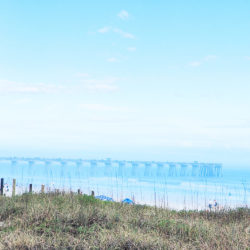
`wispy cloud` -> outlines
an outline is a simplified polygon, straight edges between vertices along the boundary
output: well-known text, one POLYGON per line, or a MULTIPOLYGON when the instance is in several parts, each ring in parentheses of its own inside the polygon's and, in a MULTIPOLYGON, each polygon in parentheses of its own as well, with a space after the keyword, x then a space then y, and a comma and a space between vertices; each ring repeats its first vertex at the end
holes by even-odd
POLYGON ((132 52, 136 51, 136 47, 131 47, 127 48, 128 51, 132 52))
POLYGON ((133 39, 136 37, 132 34, 127 32, 124 32, 124 31, 120 29, 114 28, 113 30, 114 32, 119 34, 120 35, 125 38, 133 39))
POLYGON ((117 85, 118 78, 112 77, 108 77, 100 79, 96 78, 92 78, 86 74, 77 74, 80 82, 75 84, 67 85, 61 85, 57 84, 57 85, 41 83, 28 83, 18 82, 6 80, 0 80, 0 94, 12 94, 27 95, 48 94, 73 93, 79 93, 85 90, 92 92, 113 92, 119 89, 117 85))
POLYGON ((121 19, 124 20, 127 20, 129 17, 129 13, 127 11, 123 10, 121 11, 116 15, 121 19))
POLYGON ((112 92, 118 90, 118 87, 116 85, 106 84, 95 84, 91 85, 87 85, 86 88, 91 91, 98 92, 112 92))
POLYGON ((202 60, 206 61, 209 61, 217 59, 217 56, 215 55, 209 55, 203 58, 205 59, 202 60))
POLYGON ((130 109, 126 107, 110 106, 111 105, 99 104, 91 103, 93 104, 86 103, 88 104, 81 104, 80 107, 84 109, 89 111, 106 112, 130 112, 130 109))
POLYGON ((248 60, 250 60, 250 56, 246 56, 244 57, 248 60))
POLYGON ((97 31, 102 34, 109 32, 117 33, 118 34, 122 37, 130 39, 134 39, 136 37, 133 34, 129 33, 117 28, 108 27, 105 27, 101 28, 97 31))
POLYGON ((211 61, 216 59, 218 57, 215 55, 209 55, 207 56, 206 56, 200 60, 190 62, 188 65, 192 67, 198 67, 205 63, 206 62, 211 61))
POLYGON ((108 26, 101 28, 97 31, 100 33, 106 33, 110 31, 111 27, 106 27, 108 26))
POLYGON ((110 57, 112 58, 108 58, 107 61, 108 62, 115 63, 113 62, 118 62, 118 59, 114 57, 110 57))
POLYGON ((199 61, 192 61, 194 62, 190 62, 189 65, 189 66, 194 67, 198 67, 203 63, 199 61))
POLYGON ((117 85, 118 78, 112 77, 108 78, 102 79, 89 78, 84 80, 82 80, 83 87, 92 92, 113 92, 118 90, 119 89, 117 85))
POLYGON ((42 94, 55 93, 64 89, 62 86, 53 85, 51 84, 37 83, 31 84, 19 82, 4 80, 0 80, 0 93, 4 94, 8 93, 23 94, 42 94))

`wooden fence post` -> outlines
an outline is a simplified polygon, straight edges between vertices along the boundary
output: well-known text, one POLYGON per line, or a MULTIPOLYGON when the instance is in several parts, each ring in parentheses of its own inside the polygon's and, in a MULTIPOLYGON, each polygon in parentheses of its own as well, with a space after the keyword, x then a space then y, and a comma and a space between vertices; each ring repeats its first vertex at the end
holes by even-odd
POLYGON ((78 190, 78 194, 81 194, 81 192, 79 188, 78 190))
POLYGON ((32 193, 32 184, 29 184, 29 193, 32 193))
POLYGON ((91 191, 91 196, 93 196, 94 198, 95 193, 94 195, 94 191, 91 191))
POLYGON ((4 185, 4 178, 1 178, 1 194, 3 197, 4 185))
POLYGON ((44 193, 45 187, 45 185, 43 183, 41 186, 41 193, 44 193))
POLYGON ((12 196, 15 196, 16 190, 16 179, 13 179, 12 190, 12 196))

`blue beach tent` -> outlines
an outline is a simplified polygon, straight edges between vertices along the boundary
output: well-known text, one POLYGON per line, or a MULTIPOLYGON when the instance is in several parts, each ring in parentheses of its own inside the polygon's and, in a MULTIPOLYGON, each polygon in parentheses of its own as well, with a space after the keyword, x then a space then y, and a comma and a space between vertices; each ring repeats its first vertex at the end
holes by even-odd
POLYGON ((131 199, 127 198, 123 200, 122 203, 134 205, 135 204, 131 199))
POLYGON ((114 200, 110 197, 108 197, 104 195, 98 195, 100 196, 95 196, 95 198, 103 201, 109 201, 113 202, 114 200))

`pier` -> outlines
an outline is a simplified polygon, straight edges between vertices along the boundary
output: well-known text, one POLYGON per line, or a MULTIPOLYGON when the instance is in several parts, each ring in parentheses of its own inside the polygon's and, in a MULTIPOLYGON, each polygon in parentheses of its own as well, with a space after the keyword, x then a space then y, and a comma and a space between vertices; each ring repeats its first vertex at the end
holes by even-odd
POLYGON ((37 164, 44 164, 44 166, 48 166, 52 164, 60 165, 63 167, 74 164, 78 168, 88 165, 90 168, 91 175, 95 175, 96 171, 97 172, 103 171, 104 175, 109 175, 110 172, 115 172, 117 176, 121 176, 134 177, 139 175, 141 177, 159 177, 164 176, 173 177, 178 176, 183 177, 187 176, 196 177, 218 177, 222 176, 222 163, 204 163, 195 161, 193 162, 173 162, 163 161, 159 162, 153 161, 132 161, 105 159, 98 160, 96 159, 81 159, 59 158, 42 158, 36 157, 32 158, 16 157, 0 157, 0 162, 9 162, 13 166, 18 167, 18 164, 22 163, 28 164, 30 167, 35 168, 37 164))

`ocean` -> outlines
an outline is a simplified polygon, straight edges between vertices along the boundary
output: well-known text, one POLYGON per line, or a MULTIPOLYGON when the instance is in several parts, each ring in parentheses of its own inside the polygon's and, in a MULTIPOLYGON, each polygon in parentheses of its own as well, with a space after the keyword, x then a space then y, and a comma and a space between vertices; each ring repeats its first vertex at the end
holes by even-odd
POLYGON ((131 169, 126 166, 122 168, 114 165, 104 166, 93 166, 87 163, 77 164, 73 162, 69 162, 61 164, 57 162, 52 161, 48 163, 36 161, 31 164, 24 161, 19 161, 14 164, 9 161, 0 161, 0 177, 4 179, 5 186, 4 191, 5 195, 10 196, 12 191, 12 181, 15 177, 17 183, 16 190, 18 194, 28 191, 29 184, 33 184, 33 192, 39 192, 43 183, 46 191, 63 190, 67 192, 71 191, 76 192, 79 188, 82 193, 89 194, 94 191, 95 195, 104 195, 110 197, 119 202, 125 198, 129 198, 133 200, 138 204, 145 204, 160 207, 180 210, 185 209, 199 210, 208 208, 209 201, 217 201, 218 207, 222 208, 249 207, 250 203, 250 168, 229 167, 223 166, 221 175, 216 177, 202 176, 192 176, 191 171, 187 172, 185 176, 181 176, 177 174, 172 176, 166 175, 163 169, 161 173, 156 171, 153 167, 145 174, 145 170, 138 166, 131 175, 131 169))

